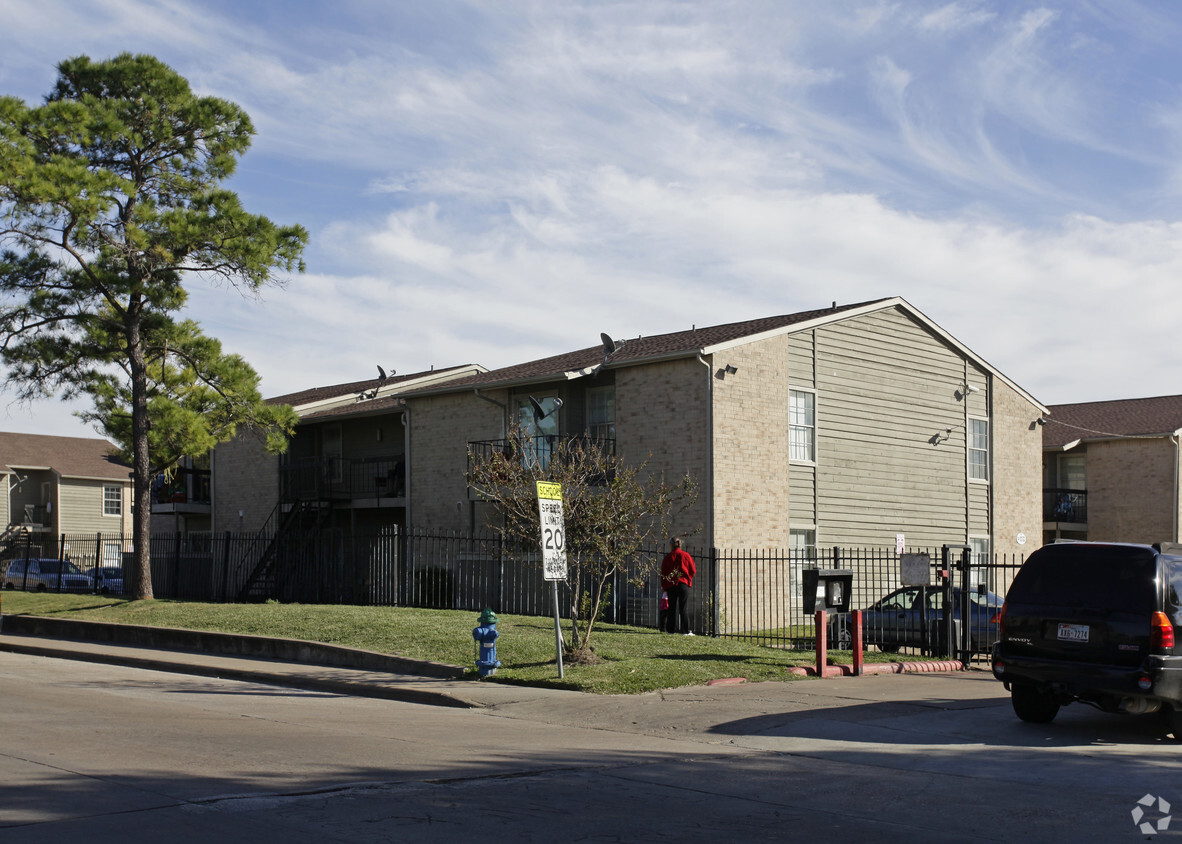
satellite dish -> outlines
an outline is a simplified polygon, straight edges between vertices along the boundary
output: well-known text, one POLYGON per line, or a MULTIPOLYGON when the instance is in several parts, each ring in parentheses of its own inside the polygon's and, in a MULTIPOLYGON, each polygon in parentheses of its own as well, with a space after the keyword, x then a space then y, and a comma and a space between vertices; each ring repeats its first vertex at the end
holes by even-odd
POLYGON ((603 346, 604 358, 615 352, 616 347, 615 343, 609 335, 601 332, 601 339, 603 346))
POLYGON ((552 399, 554 407, 549 412, 545 411, 540 401, 533 396, 529 396, 529 400, 533 410, 535 422, 540 422, 547 417, 551 415, 562 407, 563 403, 561 399, 556 397, 552 399))

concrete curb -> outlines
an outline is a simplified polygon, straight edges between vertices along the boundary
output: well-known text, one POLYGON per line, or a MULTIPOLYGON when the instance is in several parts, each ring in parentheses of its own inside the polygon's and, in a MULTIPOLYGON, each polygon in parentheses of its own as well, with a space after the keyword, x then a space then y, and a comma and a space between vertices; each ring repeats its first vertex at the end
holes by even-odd
MULTIPOLYGON (((344 695, 370 697, 412 703, 461 708, 479 708, 485 705, 447 691, 435 688, 413 688, 400 683, 385 684, 372 680, 278 672, 258 657, 238 657, 234 659, 260 659, 259 667, 186 661, 166 652, 157 657, 146 656, 141 653, 120 653, 114 650, 94 651, 73 651, 47 644, 20 642, 7 638, 0 641, 0 651, 59 659, 66 659, 190 675, 296 688, 344 695)), ((116 648, 133 646, 115 645, 116 648)))
POLYGON ((314 642, 232 634, 20 615, 4 615, 1 625, 4 633, 124 645, 165 650, 175 650, 240 657, 250 657, 318 665, 447 679, 461 679, 466 672, 464 667, 314 642))
MULTIPOLYGON (((864 663, 862 675, 912 673, 930 673, 966 670, 965 664, 957 660, 938 661, 893 662, 887 663, 864 663)), ((855 676, 852 665, 837 664, 825 666, 823 677, 827 678, 855 676)), ((814 677, 818 676, 816 667, 797 667, 789 670, 793 675, 814 677)))

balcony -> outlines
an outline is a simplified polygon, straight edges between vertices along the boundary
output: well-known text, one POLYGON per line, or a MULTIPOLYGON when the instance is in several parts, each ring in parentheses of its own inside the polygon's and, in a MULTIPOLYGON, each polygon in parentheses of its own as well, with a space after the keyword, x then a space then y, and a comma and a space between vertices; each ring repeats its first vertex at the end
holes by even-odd
MULTIPOLYGON (((485 462, 497 456, 506 461, 519 462, 524 466, 544 471, 555 461, 559 461, 568 456, 584 454, 587 449, 595 450, 603 458, 615 458, 615 440, 578 435, 540 435, 531 437, 482 441, 472 441, 468 443, 468 469, 470 474, 475 462, 485 462)), ((600 486, 609 481, 610 477, 602 475, 591 482, 600 486)))
POLYGON ((1045 489, 1043 496, 1043 522, 1084 525, 1087 523, 1087 492, 1082 490, 1062 489, 1045 489))
POLYGON ((393 499, 405 500, 405 461, 400 457, 385 459, 305 458, 280 467, 280 498, 285 503, 300 501, 324 501, 353 502, 372 499, 377 506, 386 501, 393 505, 393 499))
POLYGON ((209 470, 183 467, 177 469, 169 481, 164 475, 158 475, 152 491, 152 512, 156 514, 169 513, 209 513, 211 509, 211 486, 209 470))

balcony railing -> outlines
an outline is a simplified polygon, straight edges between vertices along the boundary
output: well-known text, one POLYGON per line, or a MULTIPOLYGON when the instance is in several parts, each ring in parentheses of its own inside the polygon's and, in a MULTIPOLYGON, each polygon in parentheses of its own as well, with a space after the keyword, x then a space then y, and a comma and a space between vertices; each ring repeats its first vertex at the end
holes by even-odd
POLYGON ((180 467, 169 481, 162 475, 158 475, 153 490, 153 504, 182 504, 209 505, 211 501, 211 483, 209 470, 180 467))
POLYGON ((1060 489, 1045 489, 1043 497, 1043 518, 1045 522, 1054 522, 1078 524, 1087 524, 1087 492, 1082 490, 1060 489))
POLYGON ((280 494, 283 502, 309 501, 401 498, 405 496, 405 462, 401 457, 385 459, 312 458, 297 461, 280 467, 280 494))
MULTIPOLYGON (((468 442, 468 466, 470 474, 474 463, 488 461, 497 456, 507 461, 544 470, 555 460, 561 460, 565 456, 584 453, 588 449, 595 450, 601 457, 610 458, 615 456, 615 440, 578 435, 541 435, 532 437, 468 442)), ((598 480, 602 483, 609 479, 605 477, 598 480)))

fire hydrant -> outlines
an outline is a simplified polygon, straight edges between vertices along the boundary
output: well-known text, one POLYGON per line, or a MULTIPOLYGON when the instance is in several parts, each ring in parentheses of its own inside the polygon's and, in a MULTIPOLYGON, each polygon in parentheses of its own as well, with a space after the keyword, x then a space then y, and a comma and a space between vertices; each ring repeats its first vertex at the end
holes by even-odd
POLYGON ((479 625, 473 630, 472 635, 475 642, 475 663, 481 678, 492 675, 501 664, 497 659, 496 642, 499 634, 495 627, 498 620, 491 608, 486 608, 478 618, 479 625))

